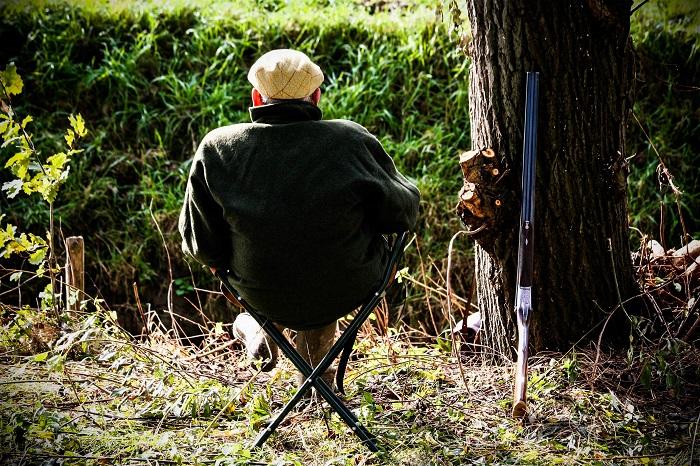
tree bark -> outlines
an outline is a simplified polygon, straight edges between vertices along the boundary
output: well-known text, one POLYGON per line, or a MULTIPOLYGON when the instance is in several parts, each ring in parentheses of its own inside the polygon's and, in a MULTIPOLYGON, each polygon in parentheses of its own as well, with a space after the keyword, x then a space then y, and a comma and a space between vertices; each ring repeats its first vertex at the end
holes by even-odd
MULTIPOLYGON (((540 71, 540 101, 535 206, 533 311, 530 328, 532 350, 565 350, 585 336, 596 340, 609 313, 637 292, 629 251, 626 190, 625 129, 631 108, 632 59, 629 32, 630 1, 579 0, 575 1, 469 0, 466 7, 472 35, 469 52, 472 60, 470 98, 472 144, 475 149, 492 148, 499 162, 499 177, 483 177, 482 186, 469 186, 459 194, 462 203, 465 190, 488 194, 481 202, 481 212, 490 212, 488 200, 500 202, 494 213, 483 218, 460 215, 470 230, 486 225, 476 236, 475 249, 478 303, 482 313, 485 344, 497 354, 511 357, 515 333, 514 310, 526 71, 540 71)), ((607 325, 603 339, 626 338, 624 312, 617 308, 607 325)))

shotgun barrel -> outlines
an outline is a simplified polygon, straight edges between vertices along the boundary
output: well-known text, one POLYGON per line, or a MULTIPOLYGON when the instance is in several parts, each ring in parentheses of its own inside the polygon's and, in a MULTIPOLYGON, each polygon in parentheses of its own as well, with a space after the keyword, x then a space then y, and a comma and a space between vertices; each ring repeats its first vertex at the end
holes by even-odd
POLYGON ((539 72, 527 72, 526 87, 526 100, 522 176, 522 193, 519 240, 517 278, 517 285, 515 307, 517 317, 518 339, 518 350, 516 368, 514 398, 512 412, 513 417, 523 417, 527 410, 528 351, 529 319, 532 308, 532 294, 534 246, 534 206, 535 184, 535 162, 537 147, 537 134, 539 79, 539 72))

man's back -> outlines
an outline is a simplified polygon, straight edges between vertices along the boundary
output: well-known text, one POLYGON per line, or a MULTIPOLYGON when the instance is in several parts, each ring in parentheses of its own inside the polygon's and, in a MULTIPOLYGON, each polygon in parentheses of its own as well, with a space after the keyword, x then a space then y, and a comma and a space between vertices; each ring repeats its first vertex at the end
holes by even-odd
POLYGON ((254 123, 234 125, 211 131, 203 141, 195 157, 180 222, 184 249, 207 265, 230 269, 234 285, 252 306, 278 323, 296 329, 319 327, 348 313, 361 302, 379 281, 386 257, 386 246, 380 234, 409 229, 415 224, 419 197, 417 189, 399 174, 377 140, 361 126, 346 120, 321 121, 319 108, 307 102, 292 101, 250 109, 254 123))

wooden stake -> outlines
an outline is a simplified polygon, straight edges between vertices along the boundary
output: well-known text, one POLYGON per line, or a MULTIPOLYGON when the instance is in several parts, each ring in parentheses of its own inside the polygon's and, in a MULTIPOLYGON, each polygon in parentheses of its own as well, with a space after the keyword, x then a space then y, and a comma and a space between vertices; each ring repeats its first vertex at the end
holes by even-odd
POLYGON ((84 241, 82 236, 67 237, 65 241, 66 250, 65 283, 66 309, 69 312, 80 311, 80 303, 84 295, 84 241))

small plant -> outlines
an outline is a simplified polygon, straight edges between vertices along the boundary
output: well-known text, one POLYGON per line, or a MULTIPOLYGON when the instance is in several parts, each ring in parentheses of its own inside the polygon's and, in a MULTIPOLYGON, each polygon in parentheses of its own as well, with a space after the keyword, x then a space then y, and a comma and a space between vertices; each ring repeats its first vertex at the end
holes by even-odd
POLYGON ((175 291, 176 296, 184 296, 191 292, 195 291, 191 281, 190 277, 181 277, 173 280, 173 284, 175 291))
MULTIPOLYGON (((1 190, 12 200, 21 192, 29 196, 38 192, 49 207, 49 227, 46 238, 30 233, 19 232, 15 225, 9 224, 0 227, 0 258, 6 259, 15 254, 27 256, 30 264, 37 267, 35 273, 41 278, 48 268, 51 282, 40 295, 42 306, 53 308, 57 316, 59 303, 56 297, 56 276, 58 269, 55 252, 54 204, 60 187, 68 177, 71 158, 83 151, 74 147, 77 140, 87 135, 85 123, 81 115, 69 115, 69 127, 63 136, 68 149, 56 153, 45 158, 41 157, 34 144, 28 126, 33 120, 30 114, 21 119, 12 107, 12 97, 21 94, 24 84, 14 64, 10 64, 4 71, 0 72, 0 85, 2 92, 0 99, 0 133, 2 133, 4 154, 9 152, 9 158, 4 162, 3 167, 10 170, 15 179, 2 184, 1 190)), ((10 280, 19 281, 23 271, 17 271, 10 276, 10 280)), ((0 221, 5 217, 1 214, 0 221)))
POLYGON ((578 377, 580 370, 575 351, 572 351, 570 356, 563 359, 562 366, 567 379, 571 382, 574 382, 578 377))

